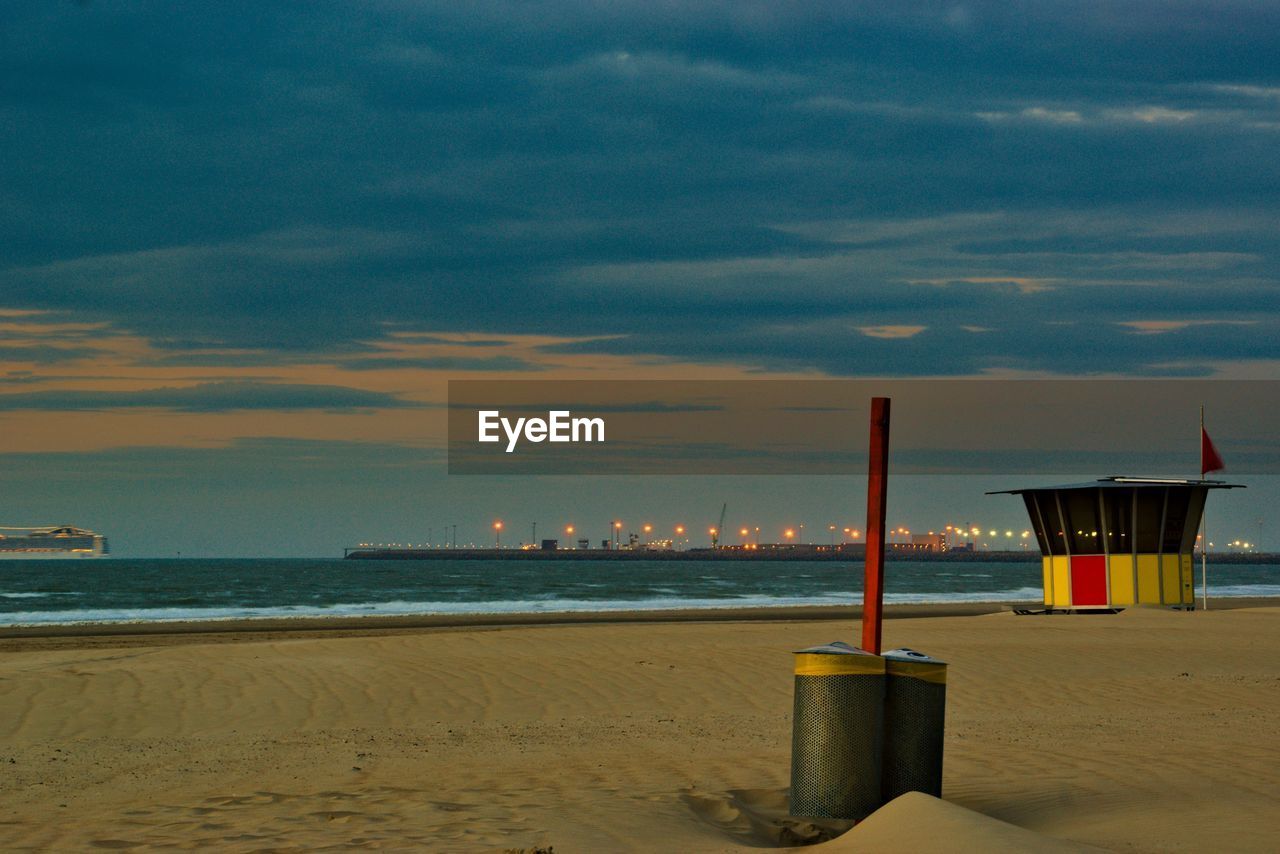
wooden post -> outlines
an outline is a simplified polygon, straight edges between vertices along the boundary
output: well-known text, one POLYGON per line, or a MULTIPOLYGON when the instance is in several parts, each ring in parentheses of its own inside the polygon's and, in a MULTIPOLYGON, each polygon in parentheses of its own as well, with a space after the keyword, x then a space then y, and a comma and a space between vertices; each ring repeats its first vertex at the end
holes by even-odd
POLYGON ((885 534, 890 416, 890 398, 874 397, 871 405, 865 567, 864 596, 862 623, 862 648, 878 655, 881 651, 881 630, 882 616, 885 534))
MULTIPOLYGON (((1201 527, 1200 537, 1202 581, 1202 610, 1208 611, 1207 558, 1207 551, 1209 544, 1207 538, 1207 490, 1202 508, 1201 527)), ((1205 481, 1205 456, 1204 451, 1205 431, 1204 420, 1205 406, 1201 403, 1200 410, 1201 473, 1201 481, 1205 481)), ((1194 601, 1194 590, 1192 598, 1194 601)))

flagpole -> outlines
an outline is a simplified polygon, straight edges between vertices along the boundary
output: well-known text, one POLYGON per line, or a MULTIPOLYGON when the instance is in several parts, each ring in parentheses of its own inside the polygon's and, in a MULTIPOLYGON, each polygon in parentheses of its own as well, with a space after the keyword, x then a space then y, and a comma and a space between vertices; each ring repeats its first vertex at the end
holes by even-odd
MULTIPOLYGON (((1207 551, 1209 543, 1207 536, 1207 501, 1202 504, 1201 535, 1202 583, 1202 609, 1208 611, 1207 560, 1207 551)), ((1201 482, 1205 480, 1203 443, 1205 434, 1204 421, 1204 405, 1201 403, 1200 414, 1201 469, 1201 482)))

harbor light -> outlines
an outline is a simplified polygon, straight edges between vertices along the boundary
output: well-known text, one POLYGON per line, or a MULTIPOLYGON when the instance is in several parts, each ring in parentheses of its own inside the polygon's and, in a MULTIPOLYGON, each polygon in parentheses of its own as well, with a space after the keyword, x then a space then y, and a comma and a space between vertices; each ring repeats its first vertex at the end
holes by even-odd
POLYGON ((795 533, 794 529, 788 528, 784 532, 784 537, 789 540, 793 539, 795 537, 795 533))
POLYGON ((500 548, 500 537, 503 524, 501 520, 495 520, 493 527, 495 531, 495 548, 500 548))

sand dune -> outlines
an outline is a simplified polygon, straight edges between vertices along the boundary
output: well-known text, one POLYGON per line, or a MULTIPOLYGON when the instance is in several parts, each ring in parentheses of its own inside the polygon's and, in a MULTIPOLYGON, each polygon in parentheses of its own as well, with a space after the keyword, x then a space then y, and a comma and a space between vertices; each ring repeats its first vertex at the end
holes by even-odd
POLYGON ((964 854, 981 851, 985 854, 1020 854, 1031 851, 1047 854, 1098 851, 1095 847, 1056 839, 1012 825, 919 792, 912 792, 901 796, 874 813, 850 832, 833 841, 814 848, 814 854, 890 854, 908 851, 918 854, 964 854))
MULTIPOLYGON (((790 736, 791 650, 856 634, 848 622, 807 622, 513 627, 294 639, 260 636, 231 643, 192 637, 26 649, 14 641, 0 659, 0 846, 68 848, 220 845, 237 849, 418 846, 442 852, 554 847, 557 852, 631 850, 736 851, 830 838, 844 829, 788 818, 785 808, 790 736)), ((1104 617, 1019 617, 1008 614, 890 621, 885 643, 920 648, 951 662, 945 797, 950 804, 903 798, 816 851, 924 850, 916 840, 982 837, 988 846, 1048 845, 1054 840, 1128 851, 1273 850, 1280 826, 1280 608, 1186 614, 1145 610, 1104 617)))

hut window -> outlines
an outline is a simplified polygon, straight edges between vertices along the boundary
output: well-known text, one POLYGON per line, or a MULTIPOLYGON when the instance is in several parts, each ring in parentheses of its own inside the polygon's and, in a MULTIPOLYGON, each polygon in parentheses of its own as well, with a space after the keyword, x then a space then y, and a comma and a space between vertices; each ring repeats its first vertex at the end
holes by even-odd
POLYGON ((1195 549, 1198 538, 1198 533, 1208 489, 1201 487, 1190 490, 1189 505, 1184 526, 1182 543, 1179 552, 1190 553, 1195 549))
POLYGON ((1077 489, 1062 493, 1064 511, 1068 528, 1067 535, 1070 539, 1072 554, 1099 554, 1103 552, 1097 490, 1091 489, 1077 489))
POLYGON ((1137 490, 1135 525, 1136 551, 1140 553, 1155 553, 1159 551, 1162 518, 1164 503, 1164 489, 1147 488, 1137 490))
POLYGON ((1068 550, 1054 492, 1034 492, 1033 495, 1045 528, 1044 533, 1050 549, 1044 553, 1058 555, 1068 555, 1068 550))
POLYGON ((1023 497, 1041 553, 1045 555, 1052 554, 1041 517, 1037 509, 1035 498, 1032 493, 1024 493, 1023 497))
POLYGON ((1170 553, 1177 553, 1181 550, 1184 530, 1187 518, 1190 495, 1190 490, 1185 488, 1170 488, 1168 496, 1168 500, 1163 537, 1163 552, 1170 553))
POLYGON ((1106 489, 1102 490, 1106 540, 1108 553, 1130 553, 1133 548, 1132 514, 1133 504, 1133 489, 1106 489))

